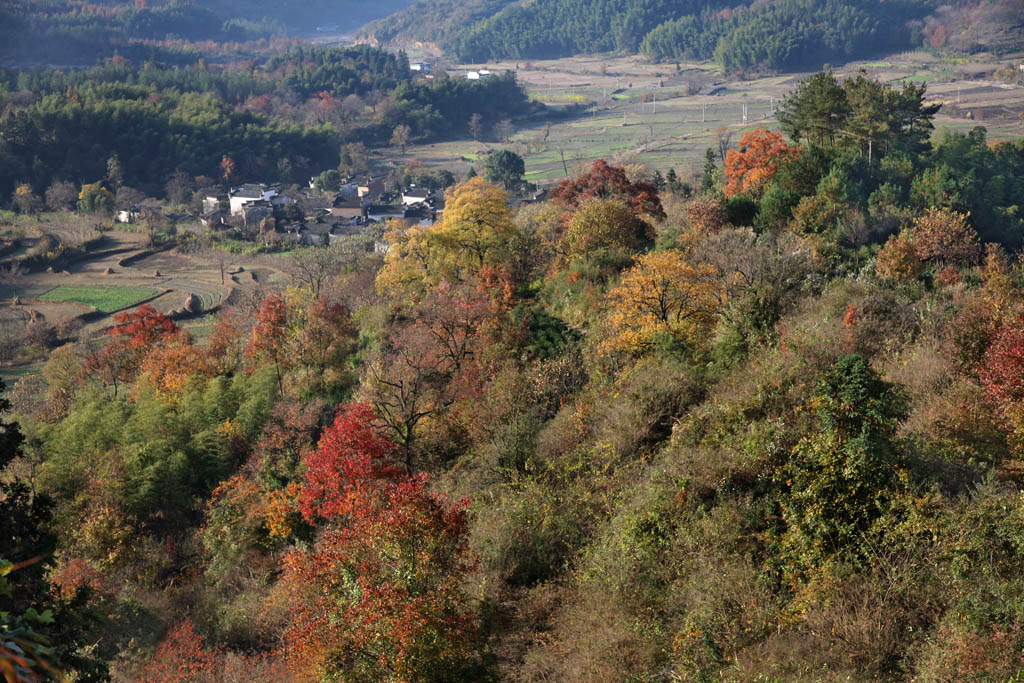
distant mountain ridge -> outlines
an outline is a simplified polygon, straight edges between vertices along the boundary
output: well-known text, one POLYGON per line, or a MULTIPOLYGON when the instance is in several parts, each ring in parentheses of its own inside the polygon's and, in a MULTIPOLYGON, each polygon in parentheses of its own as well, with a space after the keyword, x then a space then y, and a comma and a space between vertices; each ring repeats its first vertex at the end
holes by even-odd
POLYGON ((306 35, 320 28, 335 33, 351 32, 367 22, 407 7, 410 0, 385 0, 375 3, 363 3, 352 0, 324 0, 296 1, 254 0, 244 3, 237 0, 198 0, 194 2, 159 2, 152 0, 65 0, 0 0, 0 65, 13 66, 38 65, 90 65, 116 53, 131 59, 160 59, 166 61, 194 61, 197 55, 183 55, 180 48, 183 44, 209 41, 214 44, 237 43, 287 36, 292 37, 306 35), (163 48, 174 43, 170 51, 163 48))
POLYGON ((401 12, 409 7, 411 0, 382 0, 371 3, 354 0, 253 0, 247 3, 236 0, 195 0, 195 4, 207 8, 224 17, 246 17, 256 19, 268 18, 290 31, 334 27, 340 32, 354 31, 368 23, 396 12, 401 12))
POLYGON ((716 60, 728 71, 802 70, 819 68, 823 62, 836 62, 925 45, 971 51, 990 48, 1003 51, 1021 48, 1022 21, 1012 19, 1020 10, 1020 0, 986 0, 976 3, 946 4, 931 0, 897 0, 880 3, 866 0, 772 0, 740 4, 727 0, 535 0, 528 2, 509 0, 419 0, 403 11, 366 25, 357 35, 375 44, 407 46, 419 43, 432 44, 462 62, 481 62, 499 59, 544 59, 599 52, 640 53, 655 61, 716 60))
POLYGON ((467 29, 494 16, 510 5, 516 4, 518 0, 417 0, 403 10, 369 23, 357 32, 357 37, 374 43, 404 46, 420 43, 429 43, 447 51, 467 29))

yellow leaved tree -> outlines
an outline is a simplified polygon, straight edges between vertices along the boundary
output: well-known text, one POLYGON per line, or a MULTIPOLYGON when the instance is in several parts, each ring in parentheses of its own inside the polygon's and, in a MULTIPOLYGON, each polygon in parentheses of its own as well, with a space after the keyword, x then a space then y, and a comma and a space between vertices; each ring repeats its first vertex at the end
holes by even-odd
POLYGON ((593 197, 584 199, 568 220, 565 239, 568 253, 573 256, 583 255, 595 249, 601 248, 633 252, 638 251, 644 244, 654 241, 654 232, 650 225, 639 218, 625 202, 615 199, 593 197))
POLYGON ((698 349, 706 347, 717 316, 725 304, 725 293, 718 280, 715 268, 707 264, 691 265, 678 250, 648 253, 638 258, 636 264, 624 274, 619 284, 608 294, 610 334, 602 346, 607 352, 643 354, 663 342, 679 344, 688 349, 698 349))
POLYGON ((403 221, 391 220, 384 238, 388 245, 385 263, 376 280, 378 292, 393 298, 419 300, 435 285, 442 281, 457 283, 464 282, 479 274, 486 266, 497 267, 507 262, 512 255, 509 245, 517 233, 508 204, 509 198, 507 192, 477 177, 448 190, 443 220, 432 226, 406 226, 403 221))

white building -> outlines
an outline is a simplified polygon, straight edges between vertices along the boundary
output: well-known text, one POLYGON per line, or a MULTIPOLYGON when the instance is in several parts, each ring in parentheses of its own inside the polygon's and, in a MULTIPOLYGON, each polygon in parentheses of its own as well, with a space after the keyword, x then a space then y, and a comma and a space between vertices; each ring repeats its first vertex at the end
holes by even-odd
POLYGON ((407 206, 421 203, 426 201, 431 195, 430 190, 412 188, 404 191, 403 190, 402 197, 403 204, 407 206))
POLYGON ((263 201, 270 202, 278 193, 277 188, 259 184, 246 184, 238 187, 231 188, 229 200, 230 210, 231 215, 239 215, 243 214, 245 205, 254 202, 259 202, 263 201))

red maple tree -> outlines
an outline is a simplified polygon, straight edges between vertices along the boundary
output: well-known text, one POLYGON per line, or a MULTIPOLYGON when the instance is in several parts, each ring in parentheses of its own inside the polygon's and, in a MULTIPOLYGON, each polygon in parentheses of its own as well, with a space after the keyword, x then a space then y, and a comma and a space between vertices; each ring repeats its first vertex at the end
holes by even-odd
POLYGON ((1011 429, 1024 435, 1024 317, 1019 317, 1010 323, 1002 326, 993 334, 990 345, 977 369, 979 377, 987 397, 1011 429))
POLYGON ((353 403, 341 407, 332 425, 323 432, 317 450, 304 457, 305 477, 300 504, 300 509, 304 518, 311 523, 318 519, 331 520, 350 513, 365 490, 376 489, 385 482, 397 480, 406 475, 397 458, 398 447, 383 434, 378 417, 369 403, 353 403))
POLYGON ((587 198, 597 198, 618 199, 629 205, 637 215, 645 214, 657 219, 664 219, 666 215, 655 187, 647 182, 631 182, 622 167, 610 166, 605 160, 598 160, 593 163, 590 171, 578 177, 564 180, 551 192, 551 199, 573 208, 577 207, 587 198))
POLYGON ((483 641, 477 619, 467 607, 461 584, 473 565, 467 548, 468 526, 464 505, 450 507, 426 490, 423 476, 385 485, 377 490, 363 489, 350 495, 351 511, 344 526, 326 528, 312 551, 293 550, 285 559, 282 585, 292 603, 289 625, 284 634, 285 651, 294 669, 317 679, 417 681, 478 680, 483 668, 483 641))
POLYGON ((109 331, 110 335, 116 337, 125 337, 128 348, 134 351, 143 352, 163 341, 185 334, 174 322, 170 317, 158 312, 151 306, 146 304, 133 311, 121 313, 114 317, 115 324, 109 331))
POLYGON ((246 349, 246 356, 257 366, 263 362, 268 362, 274 365, 279 388, 282 382, 282 369, 289 365, 286 349, 288 326, 288 312, 284 301, 276 295, 272 294, 265 298, 254 316, 256 323, 252 332, 252 339, 246 349))

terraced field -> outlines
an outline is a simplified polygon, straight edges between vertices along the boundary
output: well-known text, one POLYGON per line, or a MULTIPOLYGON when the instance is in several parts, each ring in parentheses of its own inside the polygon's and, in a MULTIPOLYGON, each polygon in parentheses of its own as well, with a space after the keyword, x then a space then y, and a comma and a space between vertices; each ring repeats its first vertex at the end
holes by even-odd
POLYGON ((54 302, 74 302, 83 304, 105 313, 111 313, 122 310, 156 295, 159 290, 147 287, 110 285, 71 285, 67 286, 61 285, 39 296, 40 300, 54 302))
MULTIPOLYGON (((409 147, 404 158, 392 149, 394 159, 416 159, 428 167, 446 167, 463 176, 473 165, 479 173, 481 158, 493 149, 509 148, 525 158, 527 180, 548 187, 597 158, 630 160, 664 172, 673 167, 684 181, 700 174, 706 148, 717 148, 721 137, 734 144, 745 130, 761 125, 777 127, 773 110, 806 74, 790 74, 743 80, 725 78, 710 64, 645 64, 637 57, 592 56, 532 62, 503 62, 486 65, 491 70, 512 70, 533 99, 547 104, 559 117, 516 122, 518 128, 510 143, 461 141, 409 147), (688 94, 707 91, 708 86, 722 86, 714 95, 688 94)), ((988 127, 990 139, 1024 137, 1024 87, 995 82, 989 75, 1008 60, 965 64, 944 60, 923 51, 896 55, 882 61, 852 63, 836 68, 839 77, 852 76, 863 68, 870 77, 892 83, 908 80, 928 83, 928 98, 945 104, 934 122, 939 135, 944 130, 968 130, 980 124, 988 127)), ((454 70, 473 69, 480 65, 460 65, 454 70)))
POLYGON ((182 305, 189 294, 195 294, 201 299, 203 311, 208 311, 219 305, 227 296, 229 292, 227 288, 215 284, 189 279, 176 279, 162 281, 162 286, 173 291, 175 297, 179 299, 175 307, 182 305))

